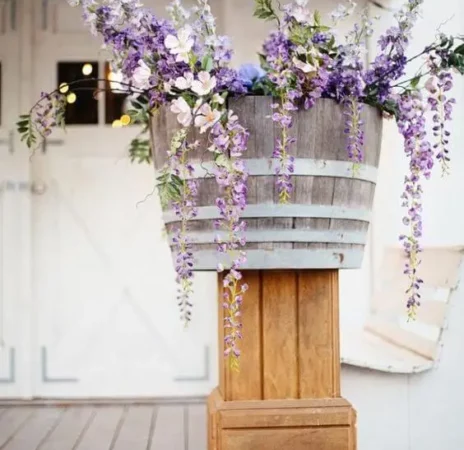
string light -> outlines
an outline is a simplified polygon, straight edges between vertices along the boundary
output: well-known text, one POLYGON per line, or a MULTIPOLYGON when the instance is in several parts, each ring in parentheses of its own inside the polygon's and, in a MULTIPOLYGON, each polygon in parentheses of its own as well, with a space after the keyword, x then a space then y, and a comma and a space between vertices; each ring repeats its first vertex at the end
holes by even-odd
POLYGON ((126 114, 122 116, 120 120, 123 126, 126 126, 130 124, 131 122, 131 117, 128 115, 126 114))
POLYGON ((60 93, 64 94, 68 92, 69 90, 69 85, 66 83, 61 83, 59 87, 59 89, 60 93))
POLYGON ((83 65, 82 70, 83 75, 87 76, 91 75, 93 71, 93 67, 92 64, 88 63, 87 63, 83 65))
POLYGON ((77 98, 77 97, 75 93, 71 93, 69 94, 68 94, 66 99, 68 104, 72 104, 76 102, 77 98))
POLYGON ((114 120, 112 124, 112 127, 115 128, 119 128, 123 127, 123 125, 122 121, 118 119, 119 120, 114 120))

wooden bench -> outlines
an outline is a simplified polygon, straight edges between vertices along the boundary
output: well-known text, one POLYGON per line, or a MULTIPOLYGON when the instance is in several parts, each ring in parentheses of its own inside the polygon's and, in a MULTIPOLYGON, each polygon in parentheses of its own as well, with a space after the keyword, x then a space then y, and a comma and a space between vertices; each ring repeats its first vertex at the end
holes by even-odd
POLYGON ((385 252, 381 271, 378 275, 378 281, 375 285, 369 313, 364 329, 359 332, 350 332, 342 335, 341 344, 342 363, 380 371, 396 373, 417 373, 431 369, 438 361, 442 344, 443 331, 445 327, 451 295, 458 285, 464 247, 429 247, 421 255, 420 273, 424 283, 421 293, 421 305, 418 309, 416 320, 408 320, 406 308, 406 290, 408 282, 407 276, 403 274, 404 254, 401 248, 388 248, 385 252))

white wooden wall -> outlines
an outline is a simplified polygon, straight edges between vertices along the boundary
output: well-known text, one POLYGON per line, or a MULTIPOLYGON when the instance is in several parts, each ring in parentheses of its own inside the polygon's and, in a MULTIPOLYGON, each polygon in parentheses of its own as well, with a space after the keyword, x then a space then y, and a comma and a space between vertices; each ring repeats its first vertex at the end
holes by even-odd
MULTIPOLYGON (((464 430, 460 422, 464 393, 463 379, 464 363, 461 354, 464 337, 462 322, 464 315, 464 287, 460 286, 451 298, 450 314, 445 332, 442 354, 437 368, 420 375, 395 375, 372 372, 345 366, 342 370, 342 393, 354 404, 358 411, 359 449, 432 450, 440 449, 455 450, 464 448, 464 430)), ((439 175, 425 185, 424 220, 424 245, 462 245, 464 241, 464 216, 459 199, 464 191, 464 181, 461 174, 464 169, 463 139, 464 107, 464 80, 457 78, 454 94, 459 104, 455 110, 452 131, 452 174, 444 179, 439 175)), ((397 243, 397 237, 401 230, 401 220, 402 214, 399 197, 401 193, 405 162, 401 149, 401 139, 395 131, 395 123, 389 123, 385 131, 380 176, 375 202, 375 220, 371 229, 373 262, 378 268, 384 247, 397 243)), ((458 0, 425 0, 423 17, 415 30, 411 51, 416 53, 434 38, 438 24, 450 21, 442 26, 444 32, 464 33, 464 3, 458 0)), ((389 16, 384 14, 378 28, 384 29, 388 26, 389 16)), ((342 295, 345 317, 350 306, 347 295, 342 295)), ((363 309, 369 298, 359 299, 358 308, 363 309)))

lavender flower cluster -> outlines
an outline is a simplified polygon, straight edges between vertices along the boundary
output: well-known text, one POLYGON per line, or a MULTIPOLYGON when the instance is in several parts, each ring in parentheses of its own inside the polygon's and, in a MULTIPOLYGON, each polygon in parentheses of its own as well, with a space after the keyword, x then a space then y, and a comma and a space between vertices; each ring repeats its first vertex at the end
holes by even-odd
MULTIPOLYGON (((337 44, 333 29, 322 24, 319 13, 308 11, 308 0, 295 0, 284 8, 284 19, 278 22, 278 31, 272 31, 263 46, 262 57, 272 93, 281 100, 278 111, 274 112, 273 119, 281 128, 281 136, 277 139, 273 156, 279 163, 277 181, 281 202, 288 202, 291 198, 293 162, 290 145, 296 140, 288 137, 292 124, 291 111, 300 108, 310 109, 319 97, 332 98, 343 105, 346 122, 344 131, 347 137, 346 150, 355 170, 363 163, 364 153, 363 106, 367 104, 376 106, 390 115, 395 115, 405 143, 405 153, 409 160, 409 173, 405 178, 403 204, 407 211, 404 222, 410 231, 401 237, 407 258, 405 272, 410 278, 407 303, 409 315, 413 316, 419 301, 419 288, 422 281, 418 277, 420 245, 419 241, 422 235, 422 180, 429 178, 434 160, 439 160, 444 171, 448 171, 450 131, 445 126, 450 119, 455 99, 448 97, 452 85, 452 68, 464 73, 464 44, 454 48, 454 39, 441 35, 436 43, 427 47, 419 54, 408 59, 406 52, 410 43, 412 30, 419 17, 422 0, 408 0, 395 16, 397 24, 389 28, 378 41, 380 51, 368 67, 365 62, 366 41, 373 33, 373 25, 366 11, 362 12, 361 19, 347 35, 343 44, 337 44), (425 56, 428 72, 420 71, 413 79, 402 81, 408 63, 420 56, 425 56), (426 130, 426 120, 429 110, 432 114, 434 145, 430 143, 426 130), (419 83, 428 75, 432 75, 422 87, 419 83), (421 91, 427 92, 427 99, 422 95, 421 91)), ((337 24, 353 13, 355 4, 349 0, 347 6, 340 5, 332 14, 333 23, 337 24)), ((266 12, 265 2, 256 1, 260 4, 259 16, 268 20, 276 16, 271 8, 266 12)))
MULTIPOLYGON (((418 269, 420 262, 422 227, 422 182, 429 177, 436 159, 447 171, 449 160, 449 130, 447 126, 455 101, 450 95, 453 69, 464 74, 464 44, 455 45, 455 38, 440 35, 437 41, 409 59, 406 55, 413 27, 419 17, 422 0, 407 0, 396 16, 396 25, 388 29, 379 39, 379 52, 371 64, 366 65, 366 40, 374 34, 372 22, 365 11, 343 42, 338 42, 334 28, 353 13, 356 5, 353 0, 337 7, 331 14, 332 26, 323 25, 321 14, 308 8, 308 0, 292 0, 276 12, 272 0, 255 0, 257 17, 275 21, 276 27, 263 42, 260 68, 247 65, 237 71, 231 67, 232 51, 229 38, 217 34, 216 23, 207 0, 197 0, 192 8, 186 9, 180 0, 173 0, 168 8, 170 20, 159 19, 138 0, 68 0, 72 6, 81 6, 84 20, 92 32, 102 38, 106 50, 110 52, 113 70, 122 73, 121 89, 146 99, 145 119, 165 107, 176 115, 179 128, 167 150, 167 161, 159 171, 158 181, 161 198, 172 204, 181 225, 173 231, 173 244, 176 249, 175 267, 180 288, 178 299, 183 321, 190 321, 194 256, 188 234, 189 221, 197 215, 196 198, 198 188, 190 158, 198 143, 189 141, 192 129, 208 137, 215 164, 215 176, 221 195, 215 200, 219 211, 217 244, 220 260, 218 271, 228 270, 224 277, 225 349, 233 367, 237 367, 241 334, 240 308, 247 288, 240 271, 246 261, 245 244, 246 223, 241 218, 247 202, 247 172, 243 157, 247 147, 248 132, 240 123, 240 118, 227 108, 227 97, 233 95, 273 95, 275 100, 270 116, 280 130, 272 155, 277 162, 276 182, 281 203, 291 202, 295 158, 291 153, 297 142, 292 135, 293 116, 299 108, 310 109, 321 98, 329 98, 343 105, 345 117, 346 149, 354 169, 363 163, 364 151, 363 108, 365 104, 375 106, 388 115, 396 117, 409 163, 402 200, 406 213, 403 221, 409 232, 401 237, 408 260, 404 272, 411 278, 408 293, 408 310, 412 317, 420 302, 418 269), (413 79, 401 81, 408 63, 421 55, 426 59, 427 71, 420 70, 413 79), (433 145, 427 134, 426 118, 431 114, 433 145)), ((36 133, 46 139, 54 126, 63 124, 66 96, 58 89, 40 99, 27 115, 22 116, 17 128, 30 147, 36 142, 36 133)))
POLYGON ((402 195, 403 205, 406 209, 407 213, 403 219, 403 224, 409 228, 409 233, 400 237, 402 241, 408 260, 405 267, 405 274, 409 275, 410 283, 407 291, 408 297, 407 305, 410 317, 414 316, 416 309, 420 304, 419 288, 423 281, 418 276, 418 267, 420 263, 419 255, 421 249, 419 240, 422 236, 422 188, 421 181, 430 177, 434 162, 434 153, 431 145, 427 138, 425 112, 425 103, 423 97, 419 92, 414 94, 400 96, 399 104, 398 128, 405 140, 405 152, 410 162, 410 173, 405 178, 405 189, 402 195))
POLYGON ((248 288, 246 283, 241 284, 242 276, 240 269, 246 261, 246 254, 243 250, 245 243, 244 233, 246 229, 246 222, 240 218, 247 204, 247 188, 246 184, 248 176, 242 156, 246 150, 249 133, 239 122, 233 111, 229 111, 227 124, 216 123, 212 130, 213 149, 218 155, 217 159, 216 180, 223 195, 215 200, 220 212, 221 219, 216 222, 216 229, 225 231, 226 239, 218 236, 216 240, 220 256, 224 255, 229 260, 218 263, 218 271, 222 272, 225 266, 232 268, 223 279, 224 294, 223 303, 225 310, 224 326, 226 331, 225 336, 225 355, 229 357, 233 368, 237 368, 239 354, 238 341, 242 336, 241 332, 240 309, 243 299, 243 295, 248 288))

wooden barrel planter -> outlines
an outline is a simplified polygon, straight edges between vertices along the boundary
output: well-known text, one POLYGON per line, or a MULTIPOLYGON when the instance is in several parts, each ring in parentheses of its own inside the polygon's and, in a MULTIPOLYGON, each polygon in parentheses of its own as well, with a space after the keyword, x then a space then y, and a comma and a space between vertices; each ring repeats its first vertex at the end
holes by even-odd
MULTIPOLYGON (((231 100, 229 105, 251 134, 245 155, 248 172, 248 205, 243 216, 247 222, 246 240, 247 264, 242 279, 250 286, 241 309, 243 327, 239 373, 231 370, 224 357, 224 288, 219 275, 218 292, 219 318, 218 334, 219 348, 219 385, 208 399, 208 450, 253 450, 260 449, 301 450, 356 450, 356 411, 340 395, 338 269, 360 267, 367 235, 374 194, 381 140, 382 118, 378 109, 366 106, 363 111, 365 138, 365 160, 355 173, 346 151, 345 119, 342 106, 329 99, 320 99, 310 111, 296 111, 292 132, 297 141, 292 153, 296 157, 293 181, 295 189, 291 204, 279 205, 274 166, 271 159, 275 141, 280 131, 270 118, 272 97, 249 96, 231 100)), ((220 194, 213 173, 212 155, 205 135, 192 135, 190 139, 200 139, 200 148, 190 155, 199 184, 198 215, 189 225, 191 237, 195 244, 196 270, 216 270, 218 259, 216 251, 214 221, 220 217, 215 201, 220 194)), ((172 136, 179 127, 175 115, 163 109, 152 120, 153 151, 156 169, 163 166, 172 136)), ((169 234, 180 224, 169 205, 162 213, 169 234)))
MULTIPOLYGON (((296 112, 292 132, 297 141, 291 153, 295 156, 294 186, 295 190, 290 204, 282 205, 278 203, 278 195, 275 183, 275 166, 270 158, 280 130, 271 119, 273 98, 269 97, 247 96, 229 100, 229 106, 238 116, 242 125, 250 131, 249 145, 244 155, 249 173, 248 184, 248 205, 243 215, 247 223, 246 241, 247 263, 244 269, 351 268, 361 267, 373 200, 379 160, 382 125, 381 113, 376 108, 365 106, 363 113, 365 136, 365 161, 354 174, 346 150, 345 118, 342 106, 329 99, 320 99, 311 110, 296 112)), ((215 239, 218 234, 212 223, 220 217, 215 201, 219 194, 213 172, 211 153, 206 150, 210 143, 205 142, 206 136, 197 134, 196 138, 203 144, 190 159, 195 169, 195 178, 199 178, 198 216, 189 225, 196 260, 194 270, 215 270, 218 262, 215 239)), ((159 169, 163 166, 170 140, 179 126, 173 113, 166 109, 160 111, 152 120, 153 151, 155 167, 159 169)), ((168 234, 179 225, 174 211, 169 206, 162 212, 168 234)))

